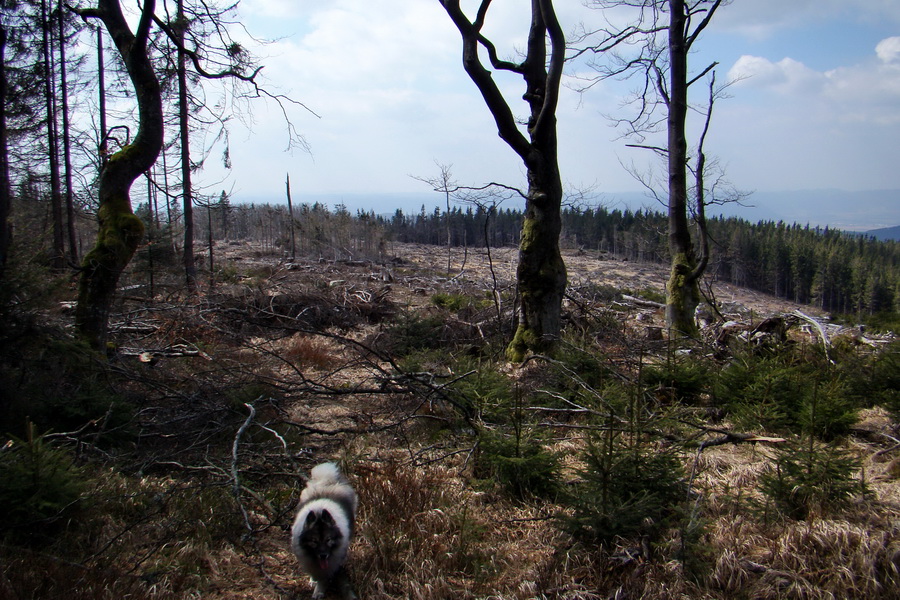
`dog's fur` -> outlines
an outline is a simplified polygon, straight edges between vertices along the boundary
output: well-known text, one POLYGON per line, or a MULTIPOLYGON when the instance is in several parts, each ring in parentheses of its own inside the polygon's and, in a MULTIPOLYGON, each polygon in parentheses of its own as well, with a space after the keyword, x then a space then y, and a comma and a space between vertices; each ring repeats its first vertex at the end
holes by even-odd
POLYGON ((310 478, 300 497, 300 503, 291 536, 291 548, 305 571, 312 577, 315 586, 313 599, 323 598, 328 588, 333 587, 339 591, 342 598, 349 600, 355 598, 344 568, 351 538, 354 530, 357 505, 357 495, 334 463, 323 463, 312 469, 310 478))

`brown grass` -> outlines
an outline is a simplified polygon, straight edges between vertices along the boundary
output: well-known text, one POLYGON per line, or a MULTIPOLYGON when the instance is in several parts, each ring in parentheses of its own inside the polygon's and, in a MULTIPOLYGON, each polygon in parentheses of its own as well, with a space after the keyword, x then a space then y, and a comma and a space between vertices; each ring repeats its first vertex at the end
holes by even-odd
MULTIPOLYGON (((293 271, 243 299, 236 291, 222 302, 226 310, 216 314, 207 303, 199 320, 188 306, 163 314, 161 331, 138 342, 161 347, 183 340, 203 346, 211 358, 164 359, 152 367, 119 361, 126 389, 145 398, 133 425, 139 432, 125 462, 106 449, 84 454, 97 466, 92 506, 53 544, 26 549, 0 541, 0 598, 306 598, 312 590, 288 548, 288 533, 302 473, 321 460, 340 459, 360 496, 358 535, 351 549, 350 574, 360 598, 371 600, 406 599, 579 600, 640 598, 655 599, 900 599, 900 459, 875 437, 853 439, 848 446, 866 461, 866 479, 874 493, 840 514, 815 514, 806 521, 787 520, 773 512, 757 489, 759 478, 771 465, 772 453, 762 445, 723 445, 685 458, 688 473, 696 462, 697 523, 702 525, 697 541, 686 543, 692 560, 685 567, 680 530, 665 531, 648 557, 637 552, 641 540, 619 540, 609 549, 580 544, 561 532, 553 516, 566 507, 546 501, 515 502, 488 483, 473 481, 468 451, 474 443, 471 430, 442 412, 421 413, 440 405, 438 396, 381 391, 393 370, 330 339, 289 327, 322 322, 330 335, 349 322, 357 339, 366 339, 361 323, 374 329, 392 306, 427 304, 428 295, 414 292, 431 280, 412 267, 395 273, 395 297, 376 300, 354 292, 369 275, 330 265, 325 279, 347 281, 346 287, 321 289, 309 281, 290 281, 293 271), (262 406, 240 446, 241 506, 235 499, 231 481, 232 442, 246 412, 243 402, 256 402, 259 380, 276 399, 262 406), (329 316, 336 306, 347 307, 353 319, 336 320, 329 316), (323 384, 322 391, 301 380, 296 371, 323 384), (372 394, 342 394, 358 383, 372 394), (254 531, 249 536, 240 508, 245 508, 254 531), (401 420, 418 406, 422 419, 401 420), (308 426, 310 430, 283 426, 285 421, 308 426), (382 432, 378 426, 401 423, 382 432)), ((577 416, 551 430, 554 448, 562 452, 567 482, 574 478, 583 441, 577 416)), ((490 289, 473 253, 469 260, 466 285, 490 289)), ((607 348, 609 364, 623 364, 628 344, 607 348)), ((442 250, 418 258, 425 267, 446 263, 442 250)), ((883 413, 865 416, 881 432, 892 433, 883 413)), ((444 375, 454 350, 449 344, 437 353, 444 375)), ((641 272, 630 287, 644 287, 650 275, 641 272)), ((86 436, 72 447, 90 446, 86 436)))
POLYGON ((336 364, 337 358, 329 344, 321 338, 304 334, 296 334, 287 340, 285 344, 284 356, 299 368, 306 368, 313 367, 319 369, 333 368, 336 364))

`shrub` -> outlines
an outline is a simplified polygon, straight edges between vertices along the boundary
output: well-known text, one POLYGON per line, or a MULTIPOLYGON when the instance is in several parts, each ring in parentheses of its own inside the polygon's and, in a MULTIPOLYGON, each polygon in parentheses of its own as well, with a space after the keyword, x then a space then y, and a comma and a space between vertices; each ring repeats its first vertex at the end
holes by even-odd
POLYGON ((324 340, 311 336, 301 334, 297 334, 288 341, 285 351, 285 357, 300 367, 314 367, 322 369, 335 366, 336 358, 329 349, 328 345, 324 340))
POLYGON ((791 518, 804 519, 813 514, 820 514, 830 510, 836 510, 845 505, 853 495, 867 492, 866 484, 854 477, 860 466, 860 461, 834 444, 824 445, 809 437, 802 442, 778 448, 773 468, 762 475, 760 481, 760 490, 775 503, 776 508, 791 518))
POLYGON ((868 391, 876 403, 882 404, 894 416, 895 420, 900 420, 900 341, 895 341, 877 355, 873 362, 871 377, 868 387, 868 391))
POLYGON ((611 379, 611 369, 601 362, 603 357, 597 353, 597 349, 590 346, 574 343, 568 343, 561 346, 556 353, 552 379, 547 383, 552 389, 574 391, 582 389, 582 383, 594 388, 598 388, 611 379))
MULTIPOLYGON (((91 420, 103 425, 107 431, 115 431, 114 435, 121 439, 129 435, 128 426, 134 409, 119 392, 110 386, 111 373, 107 365, 81 341, 55 337, 47 333, 38 331, 18 347, 18 356, 0 363, 0 386, 5 387, 9 399, 7 405, 0 405, 0 431, 24 437, 28 434, 24 427, 27 420, 33 422, 41 430, 70 431, 81 428, 91 420)), ((103 438, 109 442, 109 433, 103 438)))
POLYGON ((738 357, 720 372, 713 385, 715 400, 724 408, 736 426, 743 429, 787 433, 807 428, 817 437, 828 440, 846 434, 857 419, 857 405, 849 388, 834 368, 816 363, 813 357, 795 354, 793 350, 785 350, 780 354, 760 356, 750 354, 738 357))
POLYGON ((710 381, 709 371, 702 361, 694 357, 685 358, 671 358, 660 364, 646 366, 642 371, 643 382, 647 388, 656 388, 664 390, 671 395, 671 399, 686 404, 696 404, 702 395, 707 391, 710 381))
POLYGON ((529 497, 554 498, 559 489, 559 459, 557 455, 546 448, 540 439, 531 432, 527 433, 517 427, 511 436, 485 430, 479 435, 479 452, 475 468, 483 475, 493 477, 508 494, 517 499, 525 499, 529 497))
POLYGON ((453 366, 452 371, 459 374, 469 374, 455 382, 449 391, 457 405, 491 423, 510 423, 515 417, 513 386, 509 379, 487 361, 463 358, 453 366))
POLYGON ((828 441, 848 434, 852 426, 858 419, 857 408, 851 396, 847 385, 840 379, 826 379, 821 382, 815 381, 809 382, 799 417, 799 422, 801 429, 819 439, 828 441))
POLYGON ((434 293, 431 297, 431 302, 437 307, 446 309, 452 312, 457 312, 465 308, 471 304, 471 299, 461 294, 434 293))
POLYGON ((634 440, 624 441, 611 430, 590 438, 583 457, 585 468, 581 471, 582 480, 574 488, 568 501, 572 509, 571 515, 562 518, 562 526, 578 538, 607 545, 619 537, 653 536, 676 521, 687 498, 687 487, 680 458, 674 450, 660 448, 634 440))
POLYGON ((0 452, 0 529, 11 531, 16 536, 43 537, 50 526, 75 510, 86 487, 83 475, 66 452, 47 444, 43 437, 35 435, 33 424, 29 423, 27 439, 11 438, 0 452))
POLYGON ((437 349, 443 345, 444 320, 439 316, 419 317, 415 315, 407 315, 394 325, 390 326, 376 342, 376 346, 380 349, 388 352, 394 356, 404 356, 418 350, 437 349))

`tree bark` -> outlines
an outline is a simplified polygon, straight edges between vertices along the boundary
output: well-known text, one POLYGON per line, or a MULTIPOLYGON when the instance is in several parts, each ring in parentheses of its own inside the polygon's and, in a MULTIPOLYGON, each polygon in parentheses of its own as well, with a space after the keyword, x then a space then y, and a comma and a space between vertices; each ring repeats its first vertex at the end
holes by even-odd
POLYGON ((694 276, 697 260, 692 241, 688 216, 686 119, 688 107, 687 55, 688 50, 686 37, 687 15, 684 0, 669 0, 670 14, 668 49, 669 53, 669 91, 667 120, 668 138, 668 240, 671 262, 671 271, 667 286, 666 317, 667 327, 676 335, 694 336, 697 330, 694 314, 700 300, 698 278, 694 276))
POLYGON ((56 269, 63 269, 65 265, 65 231, 63 215, 63 204, 61 190, 58 143, 58 130, 56 114, 56 100, 54 86, 55 77, 52 62, 52 20, 46 0, 41 0, 42 37, 42 58, 44 69, 44 86, 48 150, 50 173, 50 200, 52 223, 52 255, 50 259, 51 266, 56 269))
POLYGON ((76 229, 76 214, 73 194, 69 114, 66 51, 64 8, 63 0, 59 0, 57 8, 59 41, 60 71, 60 87, 62 126, 63 156, 63 169, 65 185, 65 196, 64 201, 66 212, 66 225, 69 259, 72 264, 78 263, 78 253, 76 229))
POLYGON ((457 0, 440 0, 462 36, 464 68, 479 90, 496 123, 499 135, 522 159, 527 171, 528 189, 520 242, 517 281, 520 301, 515 334, 506 351, 508 360, 521 363, 528 352, 547 352, 554 348, 560 336, 562 300, 567 280, 566 269, 559 250, 562 191, 558 162, 556 119, 559 89, 565 57, 565 38, 554 11, 552 0, 531 0, 532 15, 525 61, 519 64, 499 60, 493 45, 480 34, 491 0, 482 0, 476 19, 472 22, 464 15, 457 0), (523 97, 530 109, 527 137, 521 132, 510 108, 488 70, 481 62, 478 55, 479 44, 485 49, 494 68, 522 74, 526 84, 526 92, 523 97), (551 51, 548 64, 547 50, 548 39, 551 51))
POLYGON ((5 52, 7 40, 7 29, 0 19, 0 280, 4 274, 11 242, 11 235, 9 222, 11 210, 11 194, 6 116, 7 92, 8 87, 6 71, 5 52))
MULTIPOLYGON (((187 287, 192 292, 196 290, 197 284, 197 273, 194 250, 194 230, 193 195, 190 156, 190 138, 187 71, 186 64, 187 58, 184 52, 179 51, 176 58, 178 87, 179 131, 182 183, 182 196, 184 227, 183 262, 187 287)), ((176 0, 176 22, 173 29, 178 47, 183 49, 185 40, 185 32, 188 26, 184 10, 183 0, 176 0)))
POLYGON ((75 319, 77 329, 94 349, 105 348, 109 314, 120 275, 132 257, 143 236, 144 226, 131 208, 130 189, 135 179, 153 165, 162 147, 164 127, 160 86, 146 48, 156 0, 145 0, 136 32, 132 32, 117 0, 98 0, 97 8, 78 10, 83 17, 99 18, 104 24, 122 58, 134 88, 139 110, 139 126, 134 141, 111 156, 101 170, 99 186, 98 233, 96 245, 83 259, 75 319))

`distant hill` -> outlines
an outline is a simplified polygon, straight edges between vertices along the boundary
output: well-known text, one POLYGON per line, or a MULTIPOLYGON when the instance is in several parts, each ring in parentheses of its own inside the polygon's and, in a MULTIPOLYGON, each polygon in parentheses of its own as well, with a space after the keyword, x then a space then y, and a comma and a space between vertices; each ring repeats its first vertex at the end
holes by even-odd
POLYGON ((900 241, 900 225, 897 226, 877 229, 864 232, 868 235, 880 240, 896 240, 900 241))
MULTIPOLYGON (((863 232, 888 227, 900 222, 900 189, 884 190, 848 191, 830 189, 825 190, 771 191, 754 191, 742 205, 729 204, 707 208, 708 214, 740 218, 752 223, 760 221, 771 221, 832 228, 848 231, 863 232)), ((436 207, 445 208, 443 194, 425 191, 399 193, 295 193, 295 203, 320 203, 331 209, 343 204, 353 215, 359 210, 372 211, 380 215, 392 215, 399 208, 407 215, 416 215, 424 208, 429 215, 436 207)), ((641 209, 664 212, 666 208, 643 192, 606 192, 598 190, 595 197, 588 198, 588 203, 595 203, 610 210, 641 209)), ((234 198, 237 202, 283 204, 284 198, 268 198, 247 196, 234 198)), ((502 209, 522 209, 524 204, 518 197, 503 202, 502 209)))
POLYGON ((835 228, 848 231, 863 232, 888 227, 900 222, 900 190, 881 190, 847 191, 830 189, 825 190, 775 191, 756 191, 745 202, 746 206, 728 205, 720 207, 718 214, 737 217, 752 222, 762 220, 781 221, 813 226, 835 228))

